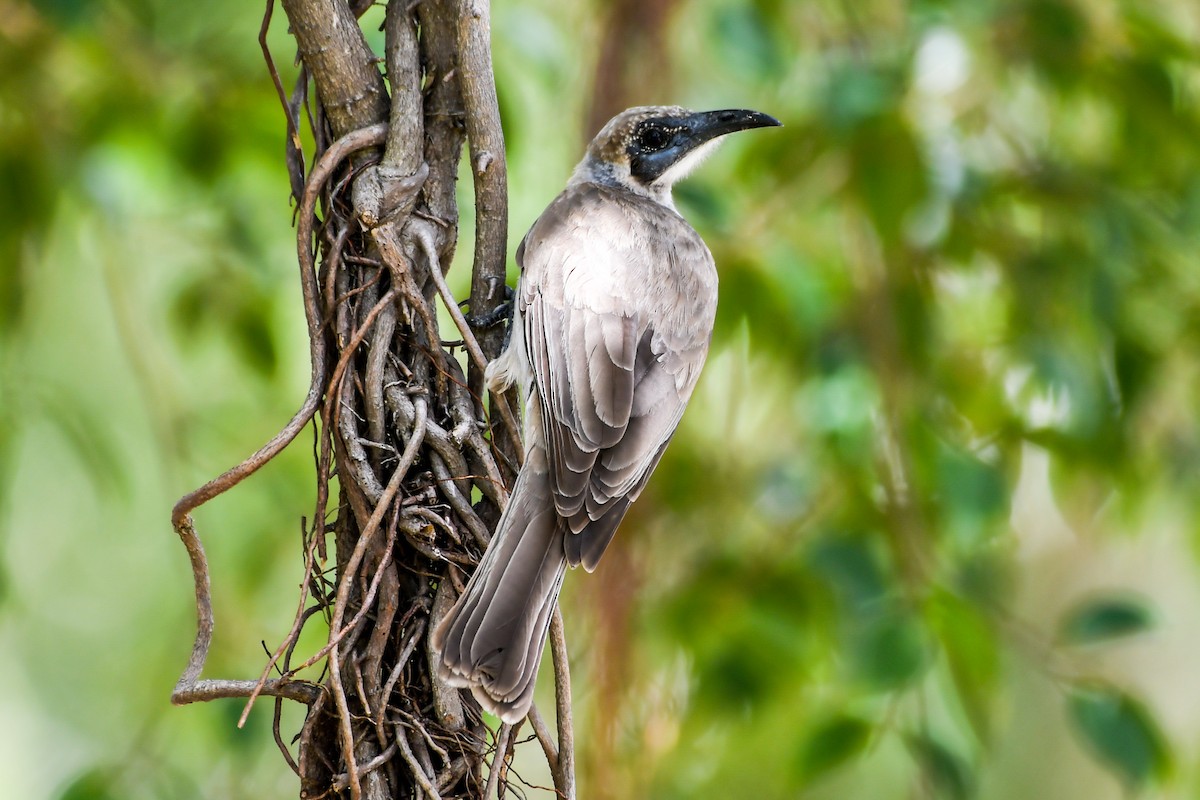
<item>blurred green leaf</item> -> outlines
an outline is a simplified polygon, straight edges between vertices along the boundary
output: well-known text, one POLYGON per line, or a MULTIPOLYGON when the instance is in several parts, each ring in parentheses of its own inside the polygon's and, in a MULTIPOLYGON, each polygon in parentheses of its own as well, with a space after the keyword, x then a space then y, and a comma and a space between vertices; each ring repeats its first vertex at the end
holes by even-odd
POLYGON ((975 607, 951 592, 938 592, 928 605, 933 628, 940 641, 958 697, 967 718, 980 742, 990 743, 992 732, 992 709, 1000 677, 1000 652, 996 634, 987 620, 975 607))
POLYGON ((235 318, 232 330, 234 341, 243 355, 247 364, 264 376, 269 376, 274 373, 278 363, 278 355, 271 326, 265 316, 266 309, 249 306, 241 309, 235 318))
POLYGON ((1025 0, 1021 2, 1001 5, 1003 11, 996 27, 1001 49, 1012 58, 1032 63, 1042 76, 1064 90, 1072 88, 1081 80, 1080 68, 1086 57, 1084 46, 1088 39, 1088 22, 1073 3, 1066 0, 1025 0))
POLYGON ((896 75, 883 73, 878 69, 855 60, 833 64, 822 98, 823 119, 839 137, 847 135, 863 123, 886 113, 899 100, 900 86, 896 75))
POLYGON ((1152 717, 1142 704, 1120 690, 1107 686, 1079 686, 1074 689, 1068 699, 1068 714, 1085 746, 1098 760, 1115 773, 1128 788, 1136 790, 1165 777, 1170 768, 1171 758, 1167 743, 1152 717))
POLYGON ((1130 596, 1113 596, 1090 600, 1075 609, 1064 617, 1059 633, 1059 641, 1073 645, 1090 644, 1127 636, 1146 631, 1155 625, 1154 612, 1144 599, 1130 596))
POLYGON ((721 6, 713 15, 711 26, 711 34, 723 64, 728 68, 743 75, 749 79, 762 80, 778 75, 784 68, 786 63, 778 46, 772 25, 754 5, 746 3, 721 6))
POLYGON ((968 800, 975 794, 975 782, 972 768, 957 754, 927 733, 907 735, 906 743, 912 756, 931 787, 935 797, 945 800, 968 800))
POLYGON ((57 796, 57 800, 124 800, 122 793, 114 785, 112 771, 106 768, 93 767, 73 779, 57 796))
POLYGON ((851 141, 851 159, 854 191, 886 246, 893 246, 900 241, 905 224, 928 192, 928 174, 912 130, 901 115, 892 113, 880 116, 859 127, 851 141))
POLYGON ((870 741, 873 727, 868 721, 850 715, 837 715, 821 723, 811 732, 800 751, 797 764, 801 780, 805 783, 812 782, 849 762, 863 752, 870 741))
POLYGON ((922 625, 910 615, 897 610, 871 616, 866 622, 853 626, 849 642, 849 653, 855 675, 873 688, 890 690, 906 686, 916 680, 930 663, 930 655, 922 625))
POLYGON ((888 588, 878 554, 863 537, 838 536, 818 540, 810 550, 809 557, 813 570, 832 586, 842 602, 856 611, 877 607, 887 594, 888 588))
POLYGON ((107 414, 112 413, 111 409, 97 411, 78 404, 70 406, 64 401, 64 393, 59 390, 45 391, 41 399, 41 410, 69 444, 87 471, 88 476, 105 492, 122 495, 129 493, 130 487, 126 464, 117 446, 112 440, 107 414))

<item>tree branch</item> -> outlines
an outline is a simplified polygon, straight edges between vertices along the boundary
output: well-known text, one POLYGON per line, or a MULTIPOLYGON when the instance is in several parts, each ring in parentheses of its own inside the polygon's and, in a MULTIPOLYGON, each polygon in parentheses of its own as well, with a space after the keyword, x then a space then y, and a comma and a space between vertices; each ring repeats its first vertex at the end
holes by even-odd
MULTIPOLYGON (((504 139, 499 112, 490 49, 490 16, 488 0, 464 0, 463 12, 459 19, 459 63, 476 205, 476 235, 470 299, 471 314, 478 316, 485 315, 503 302, 506 271, 507 215, 507 176, 504 139)), ((486 360, 494 359, 499 353, 504 334, 498 328, 481 332, 479 339, 486 360)), ((478 395, 482 386, 482 370, 472 365, 469 384, 478 395)))
POLYGON ((304 306, 309 334, 312 365, 310 388, 302 406, 280 432, 243 462, 180 499, 172 511, 172 524, 189 554, 194 579, 197 615, 197 631, 190 659, 172 694, 172 703, 194 688, 203 670, 211 643, 214 626, 208 563, 191 515, 192 511, 239 483, 271 460, 289 444, 312 417, 321 400, 326 363, 325 343, 320 331, 321 315, 317 300, 318 293, 312 247, 312 218, 318 194, 339 163, 353 151, 381 142, 386 129, 380 125, 348 134, 330 147, 314 167, 302 199, 297 234, 298 258, 304 306))
POLYGON ((376 60, 354 16, 345 0, 281 0, 299 48, 300 55, 316 84, 318 95, 335 137, 341 137, 353 131, 385 121, 388 117, 388 94, 382 77, 376 65, 376 60))

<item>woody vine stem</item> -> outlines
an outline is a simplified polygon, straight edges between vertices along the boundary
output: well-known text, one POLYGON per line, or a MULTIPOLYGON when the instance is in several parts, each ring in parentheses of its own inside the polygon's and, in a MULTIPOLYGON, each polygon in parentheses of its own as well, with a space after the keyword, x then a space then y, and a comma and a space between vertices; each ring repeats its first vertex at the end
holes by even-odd
MULTIPOLYGON (((300 72, 289 95, 266 45, 274 1, 268 0, 259 39, 286 118, 288 171, 296 203, 297 253, 312 365, 310 388, 300 408, 279 433, 239 465, 180 499, 171 520, 188 553, 194 577, 198 626, 191 657, 171 697, 175 704, 245 697, 243 723, 259 696, 274 698, 274 739, 301 782, 301 798, 501 798, 516 776, 508 767, 521 725, 489 732, 474 701, 440 682, 428 638, 478 562, 507 498, 522 452, 513 396, 484 396, 483 367, 498 354, 502 331, 471 330, 445 279, 457 244, 455 181, 465 139, 469 145, 476 204, 476 232, 469 307, 476 317, 492 311, 503 300, 507 227, 504 147, 491 68, 488 7, 480 0, 389 0, 384 18, 386 81, 356 19, 371 4, 341 0, 281 0, 299 51, 300 72), (300 538, 304 572, 294 621, 257 680, 201 679, 214 628, 208 564, 191 512, 240 483, 281 452, 312 422, 317 505, 300 538), (292 750, 279 728, 284 699, 307 705, 307 716, 292 750), (326 645, 305 659, 295 653, 302 630, 319 616, 329 628, 326 645), (455 323, 455 339, 443 340, 434 303, 440 298, 455 323), (300 133, 307 128, 312 143, 306 156, 300 133)), ((528 719, 548 761, 558 797, 575 798, 569 673, 561 617, 556 611, 550 635, 555 677, 557 736, 535 707, 528 719)))

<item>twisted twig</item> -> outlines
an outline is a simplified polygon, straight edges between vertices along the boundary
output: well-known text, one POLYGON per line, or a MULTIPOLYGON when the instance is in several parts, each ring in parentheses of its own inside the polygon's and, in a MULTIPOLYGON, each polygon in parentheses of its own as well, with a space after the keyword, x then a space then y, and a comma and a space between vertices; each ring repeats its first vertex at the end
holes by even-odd
MULTIPOLYGON (((209 568, 203 548, 190 513, 239 483, 271 460, 289 444, 311 419, 321 400, 326 363, 325 339, 320 334, 321 321, 312 247, 313 215, 318 194, 335 169, 351 152, 380 143, 385 135, 386 126, 377 125, 346 135, 333 144, 313 168, 301 202, 297 236, 302 295, 310 341, 311 373, 309 390, 301 407, 282 429, 256 452, 236 466, 181 498, 172 510, 172 524, 188 552, 194 579, 197 616, 197 632, 189 660, 172 694, 172 702, 177 705, 228 696, 229 685, 240 682, 199 682, 211 643, 214 626, 209 568)), ((265 682, 260 693, 279 695, 280 687, 268 693, 265 682)))

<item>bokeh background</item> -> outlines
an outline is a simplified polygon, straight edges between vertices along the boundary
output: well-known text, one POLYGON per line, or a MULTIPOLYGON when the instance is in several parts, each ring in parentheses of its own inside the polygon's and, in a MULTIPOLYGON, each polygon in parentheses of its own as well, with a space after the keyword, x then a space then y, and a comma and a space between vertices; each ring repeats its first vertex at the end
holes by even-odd
MULTIPOLYGON (((737 136, 677 192, 678 205, 709 242, 722 271, 721 303, 711 360, 676 440, 597 574, 572 574, 564 595, 574 666, 582 798, 947 798, 1100 800, 1200 797, 1200 261, 1200 8, 1188 0, 614 0, 497 0, 492 11, 496 70, 510 160, 512 245, 564 183, 586 140, 611 111, 645 101, 763 109, 787 127, 737 136)), ((238 701, 174 708, 166 702, 194 635, 190 571, 168 521, 174 499, 259 447, 298 407, 309 374, 284 165, 284 123, 256 41, 262 3, 158 0, 0 0, 0 768, 6 797, 74 799, 291 797, 299 788, 271 741, 268 703, 237 730, 238 701)), ((300 572, 300 517, 311 509, 312 457, 303 438, 257 476, 197 514, 212 562, 218 628, 208 676, 255 677, 293 616, 300 572)), ((288 81, 293 50, 279 12, 268 40, 288 81)), ((535 744, 517 769, 543 786, 535 744)), ((379 47, 377 7, 366 24, 379 47)))

